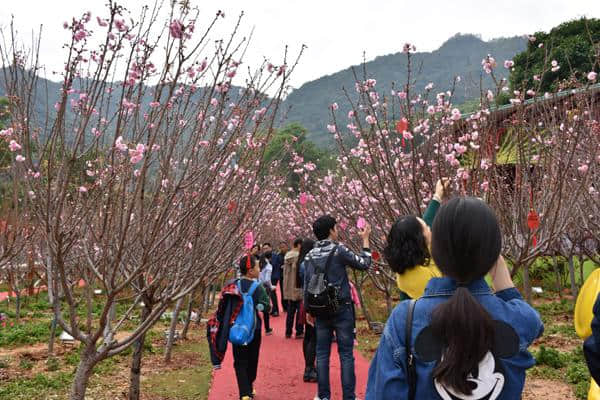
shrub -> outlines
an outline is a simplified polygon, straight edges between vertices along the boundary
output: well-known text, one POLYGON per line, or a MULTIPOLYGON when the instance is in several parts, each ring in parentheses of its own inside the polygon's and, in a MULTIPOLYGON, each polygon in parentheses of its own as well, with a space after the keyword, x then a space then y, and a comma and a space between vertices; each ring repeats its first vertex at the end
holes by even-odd
POLYGON ((552 348, 546 348, 545 346, 541 346, 539 351, 535 355, 536 360, 538 364, 543 365, 547 365, 554 368, 560 368, 565 367, 566 363, 563 356, 556 350, 552 348))

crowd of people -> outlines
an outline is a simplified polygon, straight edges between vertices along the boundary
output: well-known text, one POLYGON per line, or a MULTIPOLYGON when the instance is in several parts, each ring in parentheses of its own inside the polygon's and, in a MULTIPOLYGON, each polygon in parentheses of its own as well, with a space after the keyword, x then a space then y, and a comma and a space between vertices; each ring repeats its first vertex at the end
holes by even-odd
MULTIPOLYGON (((538 312, 525 301, 513 284, 510 273, 501 254, 502 237, 495 213, 482 199, 468 197, 445 199, 446 183, 439 181, 423 218, 402 215, 391 227, 383 253, 385 260, 396 274, 401 300, 388 319, 369 371, 366 400, 417 399, 519 399, 524 388, 525 372, 536 363, 527 348, 542 334, 544 327, 538 312), (492 287, 484 280, 487 275, 492 287)), ((326 214, 312 223, 314 238, 297 238, 289 248, 283 241, 274 252, 270 243, 256 246, 239 260, 241 292, 248 291, 252 281, 258 279, 262 286, 253 293, 256 315, 255 334, 251 343, 233 346, 234 366, 238 380, 240 399, 249 400, 255 397, 253 386, 257 372, 262 324, 267 336, 273 332, 268 320, 280 316, 278 291, 286 313, 285 338, 303 339, 304 381, 317 383, 315 400, 331 400, 330 379, 330 360, 332 341, 336 341, 340 359, 343 400, 356 400, 356 385, 354 352, 356 311, 352 285, 348 277, 348 267, 365 272, 372 266, 369 223, 361 230, 362 250, 355 253, 339 242, 336 219, 326 214)), ((235 324, 235 308, 239 308, 240 294, 227 296, 236 289, 231 284, 224 289, 216 317, 209 325, 213 362, 219 366, 226 346, 228 326, 235 324)), ((596 343, 587 343, 586 355, 595 353, 596 343)), ((596 328, 600 333, 600 324, 595 320, 596 328)))

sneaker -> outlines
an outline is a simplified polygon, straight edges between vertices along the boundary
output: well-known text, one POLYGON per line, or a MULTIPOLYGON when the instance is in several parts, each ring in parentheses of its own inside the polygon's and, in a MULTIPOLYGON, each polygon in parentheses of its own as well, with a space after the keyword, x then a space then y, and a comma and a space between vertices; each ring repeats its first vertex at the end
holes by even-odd
POLYGON ((271 336, 273 333, 273 329, 270 329, 266 330, 266 336, 271 336))
POLYGON ((297 333, 295 337, 297 339, 303 339, 304 337, 304 333, 297 333))
POLYGON ((252 400, 252 397, 250 396, 244 396, 240 399, 243 400, 252 400))
MULTIPOLYGON (((311 368, 306 368, 304 372, 303 379, 304 382, 312 382, 313 374, 313 369, 311 368)), ((314 373, 314 374, 316 378, 316 370, 314 373)))
POLYGON ((285 335, 286 339, 289 339, 293 336, 291 334, 287 334, 285 335))
POLYGON ((314 383, 318 382, 318 379, 317 372, 316 368, 312 368, 309 373, 308 376, 308 382, 314 383))

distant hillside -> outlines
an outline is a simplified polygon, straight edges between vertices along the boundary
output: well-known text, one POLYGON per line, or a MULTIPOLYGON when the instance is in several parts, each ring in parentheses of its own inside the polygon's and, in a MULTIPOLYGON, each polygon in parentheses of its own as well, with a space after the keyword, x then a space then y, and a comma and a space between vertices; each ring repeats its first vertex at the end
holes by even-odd
MULTIPOLYGON (((520 37, 496 39, 486 42, 473 35, 456 35, 443 44, 439 49, 430 53, 415 53, 413 57, 417 82, 416 88, 419 92, 430 82, 435 83, 434 91, 444 91, 449 88, 454 76, 459 75, 463 78, 456 91, 455 104, 460 104, 466 100, 479 97, 479 82, 482 75, 481 59, 491 53, 496 59, 500 67, 497 72, 501 75, 507 72, 501 65, 505 59, 510 59, 526 48, 526 40, 520 37)), ((346 115, 348 110, 341 88, 346 87, 354 95, 354 78, 351 68, 306 83, 289 94, 284 105, 290 109, 283 124, 298 122, 308 130, 307 138, 315 143, 319 147, 328 147, 333 145, 333 140, 326 127, 330 120, 328 106, 335 101, 340 105, 340 115, 346 115)), ((393 82, 404 84, 406 79, 406 55, 400 52, 395 54, 378 57, 366 64, 367 73, 378 81, 378 89, 388 93, 393 82)), ((54 115, 53 105, 59 98, 61 84, 41 78, 37 82, 39 95, 34 104, 37 122, 42 124, 48 116, 51 120, 54 115), (49 116, 46 110, 50 110, 49 116)), ((109 108, 113 111, 118 105, 119 93, 115 92, 109 108)), ((4 77, 0 68, 0 97, 4 94, 4 77)), ((483 75, 485 85, 491 85, 489 77, 483 75)), ((148 97, 142 100, 142 104, 147 104, 152 100, 148 97)), ((204 91, 200 90, 195 93, 196 98, 200 97, 204 91)), ((359 75, 363 66, 355 66, 359 75)), ((232 90, 234 99, 237 90, 232 90)), ((80 85, 75 83, 75 90, 80 85)))
MULTIPOLYGON (((488 54, 493 55, 499 64, 498 72, 501 76, 507 72, 502 66, 504 60, 510 59, 526 48, 526 39, 522 37, 504 38, 484 41, 474 35, 463 35, 459 34, 446 41, 439 49, 430 53, 415 53, 413 59, 415 72, 422 65, 417 78, 416 90, 421 92, 430 81, 435 85, 434 91, 443 91, 449 89, 455 75, 460 75, 462 80, 456 90, 455 104, 460 104, 466 100, 479 97, 480 79, 482 75, 481 60, 488 54)), ((345 107, 346 102, 341 87, 346 87, 354 95, 354 77, 351 67, 344 70, 307 83, 290 93, 286 100, 286 104, 290 109, 287 122, 298 122, 308 129, 308 138, 319 146, 329 146, 333 143, 331 136, 325 128, 330 119, 328 106, 335 101, 340 105, 339 115, 345 115, 349 109, 345 107)), ((379 57, 365 64, 368 76, 377 79, 378 89, 389 93, 393 81, 403 85, 406 80, 406 55, 400 52, 395 54, 379 57)), ((484 84, 491 85, 491 81, 488 76, 483 76, 484 84)), ((360 78, 363 66, 355 66, 360 78)))

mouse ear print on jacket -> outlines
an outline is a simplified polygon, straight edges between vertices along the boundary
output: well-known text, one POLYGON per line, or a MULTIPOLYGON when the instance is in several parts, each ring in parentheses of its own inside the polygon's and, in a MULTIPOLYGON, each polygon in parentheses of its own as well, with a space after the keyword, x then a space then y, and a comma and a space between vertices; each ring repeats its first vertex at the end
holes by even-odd
POLYGON ((512 326, 502 321, 493 320, 495 336, 494 345, 492 351, 495 356, 501 358, 509 358, 519 353, 520 343, 518 335, 512 326))
MULTIPOLYGON (((494 356, 501 358, 508 358, 516 355, 519 351, 519 338, 513 327, 502 321, 493 320, 494 330, 494 344, 492 349, 490 349, 494 356)), ((443 340, 434 334, 433 330, 429 325, 418 334, 415 343, 415 352, 418 359, 424 362, 440 361, 444 347, 443 340)))
POLYGON ((418 334, 415 343, 415 351, 418 359, 425 362, 439 361, 441 357, 443 349, 443 345, 442 341, 438 336, 434 334, 433 330, 429 325, 418 334))

